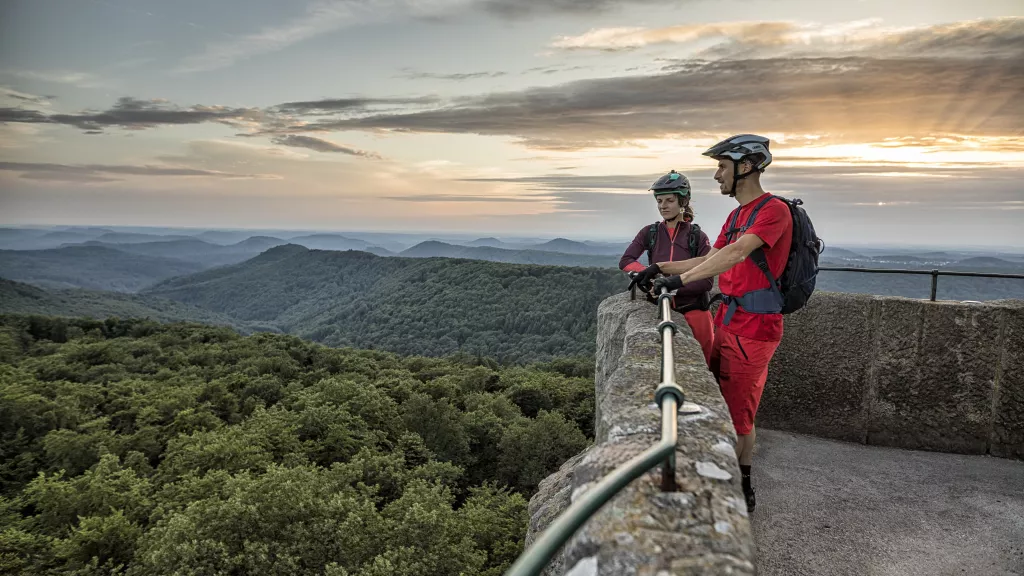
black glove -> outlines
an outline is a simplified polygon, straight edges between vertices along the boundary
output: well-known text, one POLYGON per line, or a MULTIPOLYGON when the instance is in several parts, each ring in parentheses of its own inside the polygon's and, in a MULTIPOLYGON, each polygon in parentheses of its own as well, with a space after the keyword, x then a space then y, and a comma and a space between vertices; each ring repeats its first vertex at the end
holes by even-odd
POLYGON ((649 292, 652 286, 652 282, 654 279, 661 271, 657 264, 652 264, 643 271, 636 274, 628 288, 629 291, 636 285, 642 292, 649 292))
POLYGON ((659 278, 653 282, 653 291, 656 295, 660 293, 662 288, 664 288, 670 292, 682 288, 684 284, 683 283, 680 276, 676 275, 676 276, 665 277, 659 278))

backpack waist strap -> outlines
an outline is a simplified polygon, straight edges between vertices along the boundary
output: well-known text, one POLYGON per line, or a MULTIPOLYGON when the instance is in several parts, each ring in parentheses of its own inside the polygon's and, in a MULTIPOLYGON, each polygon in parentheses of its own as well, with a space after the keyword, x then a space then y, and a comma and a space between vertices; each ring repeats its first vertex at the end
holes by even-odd
POLYGON ((722 294, 722 301, 727 307, 723 320, 724 326, 729 324, 738 306, 742 306, 743 310, 749 313, 760 314, 777 314, 781 313, 783 306, 777 291, 770 288, 766 288, 748 292, 739 297, 735 297, 722 294))

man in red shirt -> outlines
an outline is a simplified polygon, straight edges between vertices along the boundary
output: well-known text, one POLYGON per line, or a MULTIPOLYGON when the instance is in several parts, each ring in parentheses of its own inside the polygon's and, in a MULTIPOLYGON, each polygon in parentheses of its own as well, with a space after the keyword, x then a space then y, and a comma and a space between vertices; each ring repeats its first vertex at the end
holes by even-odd
MULTIPOLYGON (((628 273, 637 273, 634 283, 648 291, 652 282, 661 272, 660 263, 687 259, 707 254, 712 249, 708 236, 693 223, 694 213, 692 208, 690 184, 685 176, 673 170, 656 181, 649 190, 653 192, 663 221, 656 225, 643 227, 623 253, 618 268, 628 273), (638 259, 648 251, 649 266, 644 266, 638 259), (651 234, 652 226, 654 230, 653 238, 651 234)), ((672 302, 673 308, 682 313, 704 353, 705 360, 709 363, 714 340, 714 330, 711 314, 707 311, 708 295, 714 284, 711 279, 691 283, 685 288, 677 290, 672 302)))
POLYGON ((766 379, 768 365, 782 337, 783 323, 779 291, 771 289, 767 275, 758 267, 752 254, 760 249, 774 278, 780 278, 786 266, 792 242, 792 218, 788 205, 763 191, 759 177, 772 160, 768 138, 745 134, 728 138, 703 153, 719 161, 715 179, 720 185, 721 193, 735 198, 739 204, 726 221, 713 247, 704 257, 662 265, 663 273, 679 275, 657 280, 654 284, 655 294, 663 287, 672 290, 718 275, 723 301, 715 316, 715 337, 710 364, 728 406, 738 438, 736 449, 741 469, 743 488, 749 511, 753 512, 756 502, 750 478, 755 435, 754 420, 766 379))

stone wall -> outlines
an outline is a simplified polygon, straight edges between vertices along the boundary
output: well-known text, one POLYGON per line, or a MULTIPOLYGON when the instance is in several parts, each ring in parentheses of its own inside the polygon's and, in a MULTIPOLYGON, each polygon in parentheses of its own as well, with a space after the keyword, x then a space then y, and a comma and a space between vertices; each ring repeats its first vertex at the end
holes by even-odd
MULTIPOLYGON (((680 415, 676 459, 677 492, 665 493, 660 490, 660 468, 656 468, 627 486, 576 533, 549 567, 546 575, 595 576, 754 575, 754 547, 741 488, 738 464, 734 453, 735 435, 727 409, 714 380, 706 368, 701 351, 681 316, 674 317, 681 329, 675 338, 676 379, 689 399, 702 407, 701 414, 680 415)), ((657 307, 644 301, 631 301, 627 293, 606 299, 598 309, 596 385, 596 443, 541 483, 539 491, 530 502, 530 524, 527 545, 578 496, 616 467, 657 442, 660 436, 660 413, 652 398, 660 374, 660 340, 657 331, 657 307)))
POLYGON ((999 301, 984 303, 933 302, 892 297, 816 292, 804 309, 786 317, 783 340, 772 362, 757 421, 760 426, 870 444, 940 451, 1024 458, 1024 301, 999 301))

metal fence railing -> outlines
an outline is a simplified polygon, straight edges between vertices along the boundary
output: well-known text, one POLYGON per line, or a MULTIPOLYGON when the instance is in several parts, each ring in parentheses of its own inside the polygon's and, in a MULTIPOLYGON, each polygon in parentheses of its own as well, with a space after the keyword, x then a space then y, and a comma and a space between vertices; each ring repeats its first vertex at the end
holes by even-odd
POLYGON ((661 381, 655 392, 655 399, 661 411, 661 438, 659 442, 618 467, 593 486, 589 488, 543 531, 530 547, 523 552, 512 566, 505 572, 505 576, 536 576, 543 570, 558 551, 580 527, 606 503, 632 481, 656 466, 662 464, 661 490, 666 491, 675 491, 675 449, 677 441, 677 414, 688 414, 700 412, 700 407, 685 400, 683 390, 675 381, 673 338, 678 328, 671 318, 671 295, 663 288, 657 300, 662 320, 658 325, 662 348, 661 381))
POLYGON ((1024 275, 1020 274, 989 273, 958 271, 947 271, 935 269, 929 270, 896 269, 874 268, 842 267, 829 267, 826 266, 817 268, 820 271, 831 271, 888 274, 897 274, 926 275, 931 276, 931 280, 930 301, 936 301, 938 278, 940 276, 978 277, 991 278, 1002 278, 1019 279, 1024 280, 1024 275))

